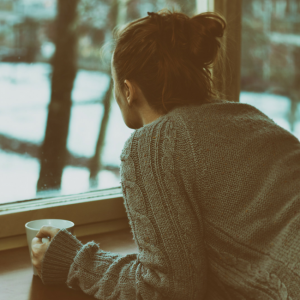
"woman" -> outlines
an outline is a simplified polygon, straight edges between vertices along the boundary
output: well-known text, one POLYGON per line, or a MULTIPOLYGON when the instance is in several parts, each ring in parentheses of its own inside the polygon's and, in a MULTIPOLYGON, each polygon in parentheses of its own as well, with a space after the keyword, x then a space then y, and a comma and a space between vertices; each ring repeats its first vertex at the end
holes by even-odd
POLYGON ((117 33, 116 43, 112 63, 112 75, 115 83, 114 95, 127 126, 136 130, 126 142, 121 154, 121 181, 125 207, 139 252, 123 256, 101 250, 98 244, 91 242, 84 245, 74 236, 67 231, 48 226, 42 228, 33 241, 33 262, 44 284, 66 283, 71 288, 80 289, 98 299, 170 299, 175 300, 224 299, 298 299, 300 292, 300 266, 299 262, 300 244, 300 144, 297 138, 276 124, 264 114, 251 105, 219 100, 213 86, 209 69, 216 60, 220 46, 219 38, 223 36, 226 24, 219 15, 211 13, 203 13, 190 18, 184 14, 163 10, 131 23, 117 33), (42 244, 41 237, 51 236, 51 242, 42 244))

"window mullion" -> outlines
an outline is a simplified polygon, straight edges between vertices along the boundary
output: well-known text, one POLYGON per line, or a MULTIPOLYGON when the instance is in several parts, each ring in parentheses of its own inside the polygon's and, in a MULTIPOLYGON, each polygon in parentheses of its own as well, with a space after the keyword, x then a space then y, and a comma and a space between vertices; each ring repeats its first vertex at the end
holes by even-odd
POLYGON ((239 102, 241 69, 241 51, 242 17, 242 0, 214 0, 214 11, 225 17, 227 23, 227 27, 225 35, 223 38, 224 49, 221 50, 222 56, 219 63, 214 68, 213 73, 217 88, 227 99, 225 100, 239 102))

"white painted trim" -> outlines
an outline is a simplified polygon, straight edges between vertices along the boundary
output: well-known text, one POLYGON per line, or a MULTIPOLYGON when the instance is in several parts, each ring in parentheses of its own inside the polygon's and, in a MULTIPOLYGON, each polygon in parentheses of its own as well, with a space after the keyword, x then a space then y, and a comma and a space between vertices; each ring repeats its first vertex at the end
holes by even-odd
POLYGON ((208 10, 209 12, 213 12, 214 10, 214 0, 207 0, 208 4, 208 10))
POLYGON ((65 205, 79 203, 83 201, 96 201, 102 199, 107 199, 114 198, 122 196, 122 192, 121 187, 114 187, 112 188, 99 190, 69 195, 39 198, 27 200, 17 201, 9 203, 0 204, 0 216, 9 213, 7 214, 15 213, 23 211, 33 210, 37 208, 37 207, 41 208, 54 207, 52 206, 65 205))
POLYGON ((196 8, 197 14, 205 12, 210 12, 214 11, 214 0, 196 0, 196 8))

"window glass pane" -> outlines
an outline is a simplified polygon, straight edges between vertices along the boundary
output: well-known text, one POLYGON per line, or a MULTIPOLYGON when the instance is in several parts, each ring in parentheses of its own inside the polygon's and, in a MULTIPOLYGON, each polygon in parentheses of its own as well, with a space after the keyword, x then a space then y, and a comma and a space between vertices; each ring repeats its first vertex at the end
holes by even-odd
POLYGON ((241 79, 241 87, 240 102, 250 104, 256 107, 272 119, 279 125, 300 139, 300 91, 299 87, 300 79, 300 0, 243 0, 242 35, 242 56, 241 79))
POLYGON ((144 1, 76 0, 57 1, 53 0, 0 0, 0 186, 0 203, 4 203, 47 196, 78 193, 96 189, 102 189, 120 186, 120 154, 126 140, 133 131, 125 125, 119 108, 111 93, 109 99, 109 108, 105 108, 105 97, 110 85, 110 66, 104 64, 100 57, 100 48, 112 39, 112 29, 119 24, 123 24, 147 15, 147 11, 157 11, 165 7, 169 8, 173 7, 191 16, 201 7, 197 0, 158 0, 144 1))

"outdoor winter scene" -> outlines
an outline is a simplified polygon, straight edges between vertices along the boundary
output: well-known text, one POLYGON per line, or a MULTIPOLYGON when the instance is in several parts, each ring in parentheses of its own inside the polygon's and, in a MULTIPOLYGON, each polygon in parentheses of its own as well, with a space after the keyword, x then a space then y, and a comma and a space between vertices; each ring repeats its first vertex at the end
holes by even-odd
MULTIPOLYGON (((65 18, 63 5, 58 5, 55 0, 0 0, 0 204, 52 196, 74 194, 120 186, 120 155, 125 142, 134 131, 126 126, 117 103, 114 97, 111 83, 110 56, 109 48, 102 54, 105 59, 101 59, 101 47, 112 40, 112 29, 119 24, 123 24, 147 15, 147 11, 155 11, 171 5, 176 7, 186 3, 185 10, 191 17, 197 10, 197 1, 163 0, 124 1, 128 10, 122 9, 122 1, 117 2, 106 0, 76 0, 65 18), (67 31, 70 26, 75 29, 67 31)), ((300 0, 243 0, 241 84, 240 102, 255 106, 282 127, 300 140, 300 0)))

